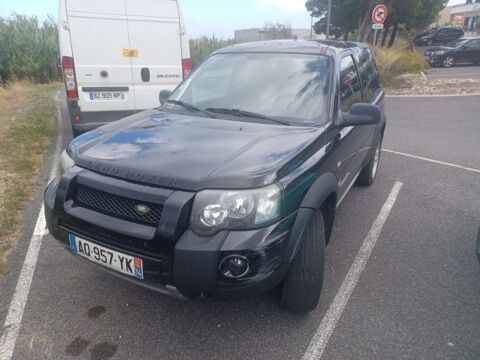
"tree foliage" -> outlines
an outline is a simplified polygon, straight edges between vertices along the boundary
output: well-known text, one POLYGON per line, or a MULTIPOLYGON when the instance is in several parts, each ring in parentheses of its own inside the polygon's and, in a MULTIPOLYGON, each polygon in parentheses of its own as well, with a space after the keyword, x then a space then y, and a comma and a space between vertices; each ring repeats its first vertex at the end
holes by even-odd
MULTIPOLYGON (((399 27, 402 26, 409 30, 416 29, 423 29, 436 20, 440 11, 447 5, 448 0, 341 0, 332 0, 331 23, 333 29, 337 28, 342 29, 343 34, 347 37, 350 31, 357 30, 357 41, 367 41, 371 33, 371 14, 375 6, 379 4, 386 4, 389 10, 385 33, 386 35, 392 25, 393 27, 392 37, 394 42, 396 33, 399 27)), ((328 0, 307 0, 306 7, 313 17, 321 19, 314 26, 315 31, 318 33, 326 31, 325 17, 327 13, 328 0)))

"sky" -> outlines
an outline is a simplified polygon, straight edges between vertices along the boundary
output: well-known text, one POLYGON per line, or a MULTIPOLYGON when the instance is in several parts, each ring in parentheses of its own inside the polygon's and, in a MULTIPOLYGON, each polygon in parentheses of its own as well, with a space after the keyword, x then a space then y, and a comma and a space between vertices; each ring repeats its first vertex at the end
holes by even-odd
MULTIPOLYGON (((255 27, 262 27, 267 21, 277 23, 289 24, 294 28, 310 28, 310 17, 304 6, 305 0, 187 0, 183 0, 182 4, 187 27, 190 37, 197 37, 203 35, 214 35, 221 38, 232 38, 234 30, 255 27)), ((58 0, 0 0, 0 16, 8 16, 14 12, 31 16, 34 15, 42 19, 50 15, 57 19, 58 0)), ((465 2, 465 0, 452 0, 449 4, 456 4, 465 2)))

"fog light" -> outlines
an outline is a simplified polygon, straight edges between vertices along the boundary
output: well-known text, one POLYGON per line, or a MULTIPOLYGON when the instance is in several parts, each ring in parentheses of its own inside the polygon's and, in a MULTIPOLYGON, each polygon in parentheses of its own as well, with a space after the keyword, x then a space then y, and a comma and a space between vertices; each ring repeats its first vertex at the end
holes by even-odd
POLYGON ((238 255, 232 255, 226 257, 221 261, 219 269, 222 274, 223 275, 228 278, 234 279, 238 279, 246 275, 249 271, 249 265, 248 261, 245 257, 238 255))

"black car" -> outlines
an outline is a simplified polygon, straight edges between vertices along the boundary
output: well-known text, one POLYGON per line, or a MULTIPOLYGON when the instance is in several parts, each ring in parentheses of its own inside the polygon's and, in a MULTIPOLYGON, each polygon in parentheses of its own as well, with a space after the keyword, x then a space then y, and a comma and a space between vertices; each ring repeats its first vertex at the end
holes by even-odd
POLYGON ((294 311, 309 312, 317 306, 323 282, 325 247, 329 240, 336 209, 354 184, 371 185, 377 174, 386 122, 383 110, 384 94, 372 54, 368 46, 347 42, 323 41, 273 41, 230 46, 214 53, 166 99, 162 92, 163 107, 140 113, 85 134, 72 141, 62 156, 60 176, 45 191, 45 209, 49 232, 74 253, 119 275, 148 287, 193 298, 200 296, 237 299, 279 289, 281 306, 294 311))
POLYGON ((464 32, 461 28, 457 27, 443 27, 436 29, 431 29, 426 32, 416 36, 414 41, 416 45, 420 46, 424 45, 445 44, 452 41, 464 36, 464 32))
POLYGON ((461 38, 451 42, 447 46, 437 47, 430 49, 425 52, 425 56, 430 65, 437 66, 450 67, 458 63, 467 63, 480 64, 480 38, 461 38))

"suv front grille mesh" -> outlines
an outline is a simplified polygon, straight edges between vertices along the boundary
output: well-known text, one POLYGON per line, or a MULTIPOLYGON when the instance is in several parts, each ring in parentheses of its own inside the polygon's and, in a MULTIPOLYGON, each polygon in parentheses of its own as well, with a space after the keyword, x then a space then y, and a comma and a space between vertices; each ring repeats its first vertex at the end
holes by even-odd
POLYGON ((162 205, 145 202, 112 194, 91 188, 80 184, 77 189, 77 193, 76 200, 79 205, 99 212, 133 221, 157 226, 160 220, 163 208, 162 205))

